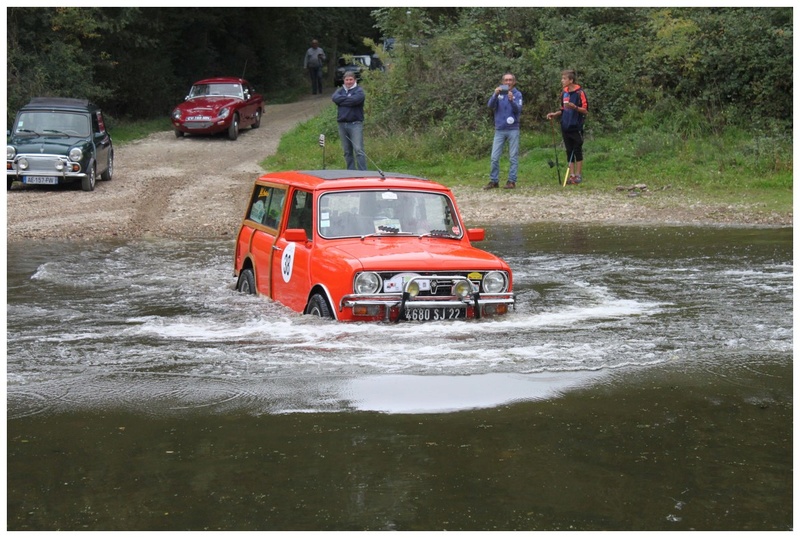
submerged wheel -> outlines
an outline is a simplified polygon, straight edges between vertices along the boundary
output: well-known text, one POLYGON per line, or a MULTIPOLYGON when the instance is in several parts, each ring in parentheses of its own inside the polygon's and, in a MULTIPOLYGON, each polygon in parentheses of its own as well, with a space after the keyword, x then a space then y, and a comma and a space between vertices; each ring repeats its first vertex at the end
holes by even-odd
POLYGON ((256 292, 254 274, 252 270, 248 268, 243 270, 240 274, 237 284, 237 291, 247 294, 255 294, 256 292))
POLYGON ((314 294, 309 301, 305 313, 309 315, 313 315, 325 319, 334 319, 332 312, 325 297, 320 294, 314 294))

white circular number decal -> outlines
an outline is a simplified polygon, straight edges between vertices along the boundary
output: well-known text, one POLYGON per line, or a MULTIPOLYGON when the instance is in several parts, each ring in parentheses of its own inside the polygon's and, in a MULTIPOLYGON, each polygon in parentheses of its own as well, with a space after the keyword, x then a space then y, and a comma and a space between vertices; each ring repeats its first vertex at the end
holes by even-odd
POLYGON ((281 271, 284 282, 288 283, 291 279, 296 243, 290 242, 285 249, 282 256, 281 271))

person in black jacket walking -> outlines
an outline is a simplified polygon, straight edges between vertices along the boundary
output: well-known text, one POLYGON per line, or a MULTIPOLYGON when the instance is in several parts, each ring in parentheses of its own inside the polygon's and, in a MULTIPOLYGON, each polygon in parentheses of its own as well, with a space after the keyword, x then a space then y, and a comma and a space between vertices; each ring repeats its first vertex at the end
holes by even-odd
POLYGON ((366 155, 364 151, 363 136, 363 129, 365 93, 357 83, 354 72, 349 71, 344 74, 343 84, 332 96, 333 102, 337 104, 338 108, 337 118, 339 134, 343 148, 345 161, 348 170, 366 170, 366 155))
POLYGON ((583 155, 582 148, 584 137, 584 126, 585 118, 588 114, 588 102, 585 92, 577 83, 575 70, 563 70, 561 76, 561 84, 563 88, 561 95, 561 110, 547 114, 547 119, 561 118, 562 137, 565 145, 569 168, 569 177, 566 184, 578 184, 582 182, 582 173, 583 155))

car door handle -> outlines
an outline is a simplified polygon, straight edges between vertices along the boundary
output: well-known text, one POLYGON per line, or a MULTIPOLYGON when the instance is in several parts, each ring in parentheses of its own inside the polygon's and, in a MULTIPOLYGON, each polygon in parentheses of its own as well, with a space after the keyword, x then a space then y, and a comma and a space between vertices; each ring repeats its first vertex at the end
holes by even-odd
POLYGON ((273 245, 272 248, 273 250, 278 251, 282 251, 283 249, 279 247, 273 245))

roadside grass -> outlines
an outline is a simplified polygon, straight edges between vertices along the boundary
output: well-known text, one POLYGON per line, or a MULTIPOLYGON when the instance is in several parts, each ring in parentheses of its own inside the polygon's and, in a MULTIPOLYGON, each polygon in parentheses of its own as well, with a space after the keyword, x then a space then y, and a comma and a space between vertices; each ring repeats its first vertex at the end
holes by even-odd
POLYGON ((146 137, 150 134, 155 132, 172 130, 172 124, 167 116, 162 118, 143 120, 138 120, 134 121, 110 118, 106 118, 108 125, 108 129, 115 144, 123 144, 146 137))
MULTIPOLYGON (((763 211, 787 214, 793 211, 793 164, 792 141, 731 129, 720 136, 686 139, 674 134, 643 127, 636 132, 593 135, 589 130, 584 145, 584 184, 569 187, 572 192, 607 192, 644 183, 649 191, 662 191, 669 196, 708 203, 741 205, 756 207, 763 211)), ((492 132, 489 127, 482 132, 448 132, 445 128, 423 136, 383 132, 366 124, 365 145, 369 168, 420 175, 450 186, 482 187, 488 180, 492 132)), ((267 170, 345 168, 335 119, 337 110, 333 104, 316 117, 298 126, 283 136, 276 154, 265 159, 260 165, 267 170), (320 133, 325 135, 326 148, 319 147, 320 133)), ((518 177, 518 192, 556 192, 561 190, 567 159, 558 131, 554 148, 552 132, 544 122, 540 132, 527 131, 522 133, 518 177)), ((501 183, 508 169, 507 151, 501 161, 501 183)))

